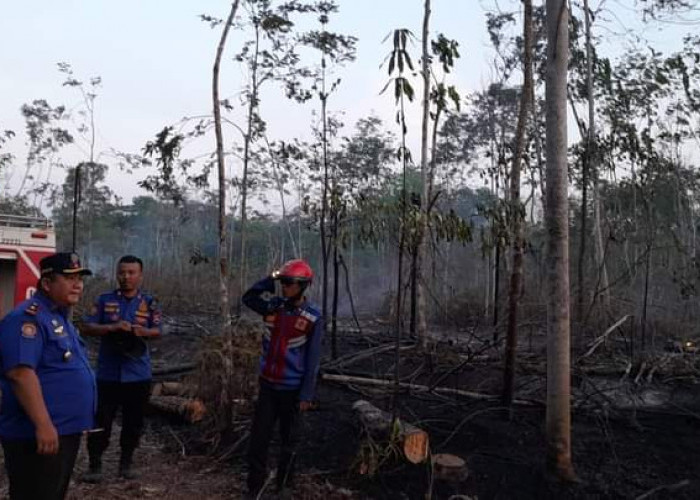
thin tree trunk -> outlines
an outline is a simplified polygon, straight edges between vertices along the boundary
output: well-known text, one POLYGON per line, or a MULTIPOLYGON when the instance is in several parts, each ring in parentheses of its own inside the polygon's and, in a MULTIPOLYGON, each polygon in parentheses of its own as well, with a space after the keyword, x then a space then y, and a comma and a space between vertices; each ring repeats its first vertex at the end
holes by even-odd
POLYGON ((540 178, 540 185, 542 209, 542 213, 546 213, 546 179, 544 165, 543 152, 537 108, 537 102, 535 94, 535 88, 533 83, 531 90, 531 102, 533 126, 533 133, 537 162, 537 168, 540 178))
POLYGON ((418 249, 415 267, 416 279, 416 333, 419 343, 424 347, 427 343, 427 325, 425 291, 426 282, 425 275, 425 265, 427 254, 427 244, 430 186, 428 156, 428 136, 430 115, 429 111, 430 101, 430 71, 429 38, 429 25, 431 10, 431 0, 424 0, 424 13, 422 31, 422 53, 421 70, 423 82, 422 113, 421 144, 421 174, 422 190, 418 236, 418 249))
POLYGON ((548 328, 546 437, 548 470, 560 478, 571 481, 575 478, 571 457, 570 370, 570 335, 568 225, 567 122, 567 74, 568 52, 568 11, 566 0, 547 0, 546 7, 547 36, 546 109, 547 213, 546 217, 548 260, 548 328))
POLYGON ((600 291, 596 290, 595 297, 600 296, 605 307, 610 307, 609 280, 604 255, 604 248, 602 234, 602 228, 600 212, 600 197, 598 179, 599 159, 596 136, 595 113, 595 101, 593 79, 593 56, 591 14, 588 0, 584 0, 587 68, 588 118, 587 143, 586 154, 588 165, 588 172, 591 177, 593 190, 593 223, 594 245, 594 257, 596 269, 599 274, 600 291))
POLYGON ((410 276, 410 289, 411 293, 410 308, 409 331, 411 336, 415 336, 417 332, 417 326, 416 322, 417 316, 417 275, 418 249, 415 247, 411 253, 412 261, 410 276))
POLYGON ((328 209, 328 186, 329 180, 327 150, 327 124, 326 105, 327 99, 325 81, 325 57, 322 61, 323 72, 321 98, 322 132, 322 142, 323 181, 322 204, 320 226, 320 231, 322 258, 323 279, 322 286, 322 315, 327 318, 328 306, 328 266, 329 254, 328 243, 326 239, 326 217, 328 209))
POLYGON ((239 266, 240 272, 239 299, 237 302, 237 315, 241 312, 241 298, 246 288, 246 269, 247 265, 246 252, 247 220, 248 170, 249 172, 250 150, 250 146, 252 141, 253 127, 254 122, 253 118, 258 105, 258 82, 257 77, 260 31, 259 22, 255 21, 255 39, 251 80, 251 94, 249 97, 246 134, 244 138, 243 165, 241 192, 241 215, 239 245, 239 266))
POLYGON ((332 359, 336 359, 338 355, 337 342, 337 321, 338 309, 339 287, 339 262, 337 238, 337 213, 334 217, 335 235, 334 233, 333 250, 333 275, 334 279, 333 284, 332 312, 331 333, 331 337, 332 341, 331 350, 332 359))
POLYGON ((647 245, 647 250, 645 270, 644 289, 641 325, 641 348, 643 353, 647 348, 647 322, 648 308, 649 286, 652 258, 652 243, 650 240, 647 245))
POLYGON ((80 197, 81 185, 80 181, 81 169, 81 163, 79 163, 74 170, 74 183, 72 222, 72 244, 71 246, 72 252, 76 252, 77 248, 77 235, 78 213, 78 208, 80 201, 80 197))
POLYGON ((578 274, 578 285, 576 317, 579 323, 583 321, 584 317, 585 306, 588 302, 587 297, 587 289, 585 281, 585 258, 586 252, 587 230, 588 183, 590 151, 587 151, 582 163, 582 197, 580 211, 581 222, 579 239, 578 274))
POLYGON ((397 413, 398 397, 400 386, 400 371, 401 343, 403 335, 403 323, 402 310, 403 264, 407 217, 407 205, 408 201, 407 190, 407 169, 406 146, 406 131, 405 114, 404 95, 400 94, 400 108, 399 115, 402 134, 401 142, 402 181, 401 204, 401 218, 399 222, 399 237, 398 256, 397 285, 396 298, 394 368, 394 388, 392 406, 393 417, 396 418, 397 413))
POLYGON ((524 18, 523 22, 524 42, 523 52, 524 84, 520 98, 520 106, 515 139, 515 147, 510 182, 510 194, 512 233, 512 271, 510 279, 508 323, 506 341, 503 398, 504 406, 511 407, 514 393, 516 355, 518 335, 518 310, 523 278, 523 209, 520 198, 521 164, 523 152, 525 148, 525 137, 526 123, 528 119, 531 93, 530 89, 533 85, 532 62, 532 0, 524 0, 524 18))
POLYGON ((494 329, 493 338, 494 343, 497 342, 499 337, 498 332, 498 328, 500 303, 499 299, 500 291, 500 270, 501 252, 500 237, 497 237, 496 241, 495 258, 494 283, 493 315, 493 325, 494 329))
POLYGON ((219 254, 219 279, 220 305, 222 321, 222 333, 231 337, 231 326, 228 291, 228 270, 226 236, 226 186, 225 169, 224 146, 221 122, 221 114, 219 94, 219 76, 221 59, 227 38, 240 1, 236 0, 232 4, 229 15, 225 23, 217 49, 213 68, 212 87, 212 94, 216 144, 216 150, 219 184, 219 215, 218 220, 219 242, 218 250, 219 254))
MULTIPOLYGON (((293 254, 295 258, 301 258, 300 252, 298 251, 288 214, 286 209, 285 194, 284 186, 281 180, 279 173, 278 164, 268 139, 266 137, 265 139, 270 157, 272 169, 280 199, 283 226, 286 228, 292 247, 293 254)), ((285 238, 284 229, 282 229, 282 238, 285 238)), ((286 259, 282 258, 282 262, 286 259)))

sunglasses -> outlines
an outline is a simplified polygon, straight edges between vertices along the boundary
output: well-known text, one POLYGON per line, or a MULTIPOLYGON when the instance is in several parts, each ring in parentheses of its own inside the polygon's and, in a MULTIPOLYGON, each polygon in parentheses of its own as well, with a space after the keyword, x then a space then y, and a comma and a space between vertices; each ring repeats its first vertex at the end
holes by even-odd
POLYGON ((300 279, 291 277, 281 277, 279 282, 283 285, 289 285, 298 284, 302 282, 300 279))

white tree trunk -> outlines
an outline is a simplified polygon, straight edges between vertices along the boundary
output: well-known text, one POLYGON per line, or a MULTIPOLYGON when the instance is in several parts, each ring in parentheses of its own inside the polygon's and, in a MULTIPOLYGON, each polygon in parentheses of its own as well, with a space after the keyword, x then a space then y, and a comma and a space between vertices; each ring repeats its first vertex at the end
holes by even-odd
POLYGON ((547 203, 546 226, 547 230, 548 280, 547 408, 546 413, 547 463, 550 471, 562 478, 571 480, 575 477, 571 460, 570 371, 570 309, 568 233, 567 97, 568 29, 568 11, 566 0, 546 0, 547 35, 548 39, 546 81, 546 123, 547 203))

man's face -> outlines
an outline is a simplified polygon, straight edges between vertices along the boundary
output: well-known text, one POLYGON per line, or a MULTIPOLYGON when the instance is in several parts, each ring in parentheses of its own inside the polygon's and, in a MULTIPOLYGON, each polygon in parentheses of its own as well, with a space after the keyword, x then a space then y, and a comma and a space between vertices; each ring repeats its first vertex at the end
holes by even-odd
POLYGON ((299 296, 302 292, 301 286, 298 282, 281 278, 281 289, 283 297, 288 298, 293 298, 299 296))
POLYGON ((117 271, 117 278, 120 290, 124 292, 130 292, 136 290, 141 286, 142 276, 142 271, 139 263, 119 263, 117 271))
POLYGON ((84 286, 83 281, 83 276, 79 274, 59 274, 51 278, 42 279, 42 286, 44 291, 54 303, 60 306, 65 307, 76 305, 81 298, 84 286))

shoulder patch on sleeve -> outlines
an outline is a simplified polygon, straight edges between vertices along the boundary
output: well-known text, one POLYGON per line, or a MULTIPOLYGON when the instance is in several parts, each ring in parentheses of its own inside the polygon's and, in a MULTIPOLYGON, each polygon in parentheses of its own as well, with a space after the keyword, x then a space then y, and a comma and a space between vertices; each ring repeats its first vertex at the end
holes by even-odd
POLYGON ((26 338, 31 339, 35 338, 37 333, 37 328, 35 322, 24 322, 21 327, 21 333, 22 337, 26 338))
POLYGON ((39 303, 37 302, 33 302, 25 309, 25 313, 29 315, 34 316, 38 313, 39 309, 39 303))
POLYGON ((319 318, 320 317, 316 316, 311 312, 306 310, 302 310, 300 314, 300 316, 301 316, 307 320, 312 323, 315 323, 319 318))

